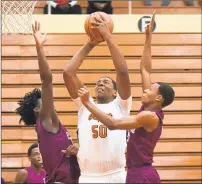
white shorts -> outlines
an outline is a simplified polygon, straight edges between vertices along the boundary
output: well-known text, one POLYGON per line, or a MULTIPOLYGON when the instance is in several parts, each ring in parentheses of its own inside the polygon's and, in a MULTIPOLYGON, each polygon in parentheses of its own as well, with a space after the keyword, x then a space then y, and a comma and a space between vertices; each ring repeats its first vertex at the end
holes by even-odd
POLYGON ((125 183, 126 181, 126 171, 118 171, 118 172, 111 174, 104 175, 100 176, 90 176, 80 174, 82 175, 79 178, 79 183, 125 183))

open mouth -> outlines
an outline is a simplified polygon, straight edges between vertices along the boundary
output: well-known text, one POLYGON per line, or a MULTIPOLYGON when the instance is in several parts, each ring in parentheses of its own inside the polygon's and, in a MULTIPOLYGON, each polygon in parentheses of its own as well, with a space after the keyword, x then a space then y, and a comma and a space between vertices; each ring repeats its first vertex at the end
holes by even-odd
POLYGON ((104 89, 102 88, 97 88, 97 91, 100 92, 104 92, 104 89))

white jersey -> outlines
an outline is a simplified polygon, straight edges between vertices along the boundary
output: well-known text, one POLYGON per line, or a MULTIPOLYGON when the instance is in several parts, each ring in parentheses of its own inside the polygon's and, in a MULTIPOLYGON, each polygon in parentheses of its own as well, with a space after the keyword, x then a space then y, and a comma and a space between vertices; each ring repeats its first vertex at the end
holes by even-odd
MULTIPOLYGON (((78 135, 79 145, 78 160, 80 167, 82 175, 90 175, 99 176, 113 173, 118 172, 125 169, 126 162, 125 158, 126 140, 126 131, 122 130, 113 130, 111 131, 94 117, 92 115, 81 103, 79 98, 74 100, 78 106, 78 135)), ((90 101, 93 103, 101 110, 116 119, 129 115, 131 110, 132 102, 132 97, 126 100, 122 100, 119 95, 116 98, 116 99, 107 104, 96 104, 91 97, 90 101)))

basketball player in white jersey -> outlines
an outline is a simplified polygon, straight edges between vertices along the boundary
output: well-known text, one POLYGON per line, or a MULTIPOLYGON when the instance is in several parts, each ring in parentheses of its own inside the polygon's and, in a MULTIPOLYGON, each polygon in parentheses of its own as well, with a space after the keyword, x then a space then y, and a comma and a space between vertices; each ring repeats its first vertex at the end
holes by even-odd
MULTIPOLYGON (((126 163, 125 159, 126 139, 126 131, 122 131, 118 130, 114 131, 110 131, 107 127, 93 117, 89 111, 83 106, 78 95, 78 90, 84 86, 77 76, 77 72, 79 68, 88 54, 97 44, 96 41, 89 41, 78 51, 67 65, 64 71, 63 75, 66 86, 73 100, 76 104, 78 108, 78 132, 79 150, 77 155, 81 171, 81 175, 79 181, 81 183, 125 183, 126 177, 125 167, 126 163)), ((109 48, 116 71, 116 82, 108 77, 104 77, 97 80, 95 88, 96 100, 91 97, 91 101, 101 110, 114 118, 118 118, 128 116, 131 109, 132 101, 129 76, 128 73, 128 69, 124 57, 120 51, 112 36, 106 23, 104 20, 95 18, 97 22, 93 22, 94 29, 98 29, 105 40, 109 48)))

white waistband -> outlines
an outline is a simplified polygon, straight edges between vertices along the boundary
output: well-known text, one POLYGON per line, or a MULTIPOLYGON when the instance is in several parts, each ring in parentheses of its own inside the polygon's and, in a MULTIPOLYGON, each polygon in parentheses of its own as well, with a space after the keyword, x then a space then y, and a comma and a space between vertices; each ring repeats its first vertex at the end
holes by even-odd
POLYGON ((82 172, 81 171, 81 176, 90 176, 88 177, 92 176, 96 176, 94 177, 98 176, 96 177, 102 176, 114 174, 116 173, 125 171, 125 168, 120 168, 112 171, 110 171, 103 173, 92 173, 84 172, 86 173, 82 172))

